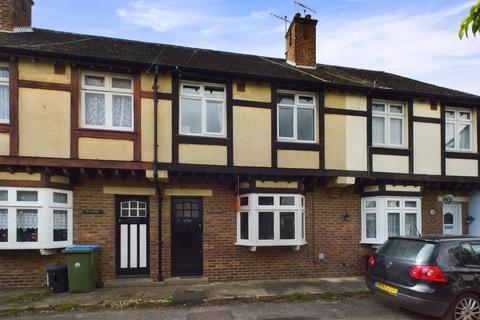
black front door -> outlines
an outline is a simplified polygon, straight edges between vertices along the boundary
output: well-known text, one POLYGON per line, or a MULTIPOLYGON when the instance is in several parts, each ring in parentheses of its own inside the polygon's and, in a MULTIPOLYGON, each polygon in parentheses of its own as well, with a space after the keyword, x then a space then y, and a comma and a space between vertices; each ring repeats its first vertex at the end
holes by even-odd
POLYGON ((202 275, 203 270, 202 237, 202 198, 172 198, 171 240, 172 260, 172 276, 202 275))
POLYGON ((116 271, 117 275, 148 275, 149 271, 149 206, 148 197, 134 196, 117 196, 115 205, 116 209, 116 271))

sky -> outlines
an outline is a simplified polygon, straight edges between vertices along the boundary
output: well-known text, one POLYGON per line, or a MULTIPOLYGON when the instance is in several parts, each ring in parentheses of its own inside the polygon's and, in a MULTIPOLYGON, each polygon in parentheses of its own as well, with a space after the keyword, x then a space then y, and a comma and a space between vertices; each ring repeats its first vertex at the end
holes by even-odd
MULTIPOLYGON (((460 22, 477 0, 303 0, 302 3, 315 10, 313 17, 318 20, 317 31, 317 62, 321 63, 385 71, 427 82, 480 95, 480 36, 460 40, 457 35, 460 22)), ((276 57, 284 57, 285 45, 284 41, 285 26, 283 21, 273 17, 272 13, 291 19, 295 13, 304 11, 290 0, 109 0, 36 0, 33 12, 33 27, 170 44, 276 57)))

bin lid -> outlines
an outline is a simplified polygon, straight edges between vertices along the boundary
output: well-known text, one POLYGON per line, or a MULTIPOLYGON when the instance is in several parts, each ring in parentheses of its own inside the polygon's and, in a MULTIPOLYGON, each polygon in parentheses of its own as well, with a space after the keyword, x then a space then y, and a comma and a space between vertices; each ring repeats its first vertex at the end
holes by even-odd
POLYGON ((64 248, 63 252, 69 253, 78 252, 93 251, 99 249, 101 246, 97 244, 88 244, 84 245, 72 245, 64 248))

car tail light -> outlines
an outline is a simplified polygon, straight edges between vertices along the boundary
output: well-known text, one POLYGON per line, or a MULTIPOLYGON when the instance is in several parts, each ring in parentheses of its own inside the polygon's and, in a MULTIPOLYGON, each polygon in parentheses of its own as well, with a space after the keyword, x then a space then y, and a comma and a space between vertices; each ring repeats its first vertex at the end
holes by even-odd
POLYGON ((373 255, 372 254, 369 258, 368 262, 368 266, 369 268, 373 268, 375 265, 375 259, 373 255))
POLYGON ((410 275, 412 278, 437 282, 447 282, 446 278, 441 270, 438 266, 413 266, 410 270, 410 275))

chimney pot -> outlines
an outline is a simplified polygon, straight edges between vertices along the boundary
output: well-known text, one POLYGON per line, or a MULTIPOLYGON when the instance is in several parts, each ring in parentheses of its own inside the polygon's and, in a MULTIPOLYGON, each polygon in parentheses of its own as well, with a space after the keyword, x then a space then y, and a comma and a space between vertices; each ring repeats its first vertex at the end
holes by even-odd
POLYGON ((8 32, 12 32, 15 30, 26 30, 31 28, 32 24, 32 7, 35 3, 31 0, 0 0, 0 31, 8 32))
POLYGON ((286 40, 286 62, 298 67, 311 68, 316 68, 316 26, 318 21, 311 18, 311 15, 307 15, 302 18, 300 13, 296 13, 292 22, 291 23, 285 36, 286 40))

